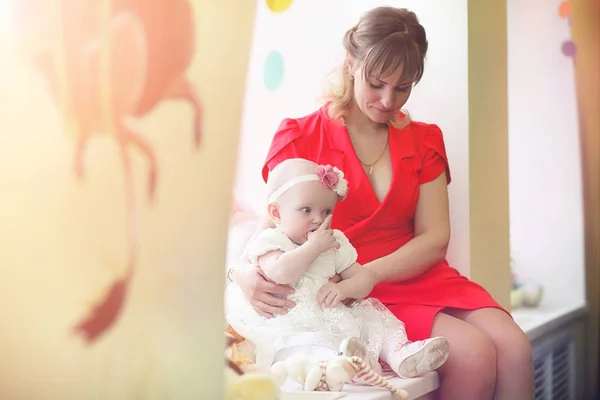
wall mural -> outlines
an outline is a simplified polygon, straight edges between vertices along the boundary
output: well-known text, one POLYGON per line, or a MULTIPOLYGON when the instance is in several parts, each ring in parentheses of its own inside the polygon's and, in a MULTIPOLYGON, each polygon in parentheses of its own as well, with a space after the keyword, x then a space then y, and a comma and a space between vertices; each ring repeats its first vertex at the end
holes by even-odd
POLYGON ((222 398, 224 373, 210 359, 223 364, 224 336, 223 297, 227 232, 232 196, 231 192, 256 2, 195 0, 0 0, 0 163, 0 275, 0 320, 4 321, 0 336, 0 397, 25 399, 89 397, 123 399, 156 398, 222 398))
MULTIPOLYGON (((190 5, 187 0, 64 0, 58 3, 58 31, 62 41, 55 47, 50 41, 47 48, 41 48, 33 59, 44 74, 66 126, 77 142, 73 157, 74 172, 78 179, 83 179, 85 174, 85 151, 95 135, 109 135, 120 149, 125 186, 127 246, 128 250, 125 274, 110 286, 103 297, 74 329, 91 343, 114 324, 126 300, 128 285, 133 276, 137 258, 137 214, 133 188, 133 175, 131 165, 131 151, 139 152, 147 161, 147 196, 150 201, 154 199, 159 171, 156 151, 136 126, 136 120, 153 110, 160 102, 178 98, 185 99, 193 109, 195 114, 193 141, 196 147, 200 145, 202 124, 202 107, 196 91, 185 75, 194 54, 194 23, 190 5)), ((36 6, 25 4, 24 11, 34 11, 36 6)))

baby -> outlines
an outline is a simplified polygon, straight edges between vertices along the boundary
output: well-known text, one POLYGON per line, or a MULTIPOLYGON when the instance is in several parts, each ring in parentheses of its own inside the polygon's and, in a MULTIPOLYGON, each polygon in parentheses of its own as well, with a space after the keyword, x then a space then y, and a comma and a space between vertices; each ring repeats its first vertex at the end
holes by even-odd
POLYGON ((403 323, 377 300, 371 299, 353 301, 348 307, 343 302, 353 299, 364 299, 373 290, 375 279, 371 272, 357 263, 357 252, 342 232, 330 228, 332 214, 338 201, 343 200, 348 190, 348 185, 341 170, 327 165, 318 165, 305 159, 290 159, 280 163, 270 174, 267 185, 270 195, 267 207, 268 214, 276 227, 262 231, 249 243, 248 254, 251 262, 261 268, 267 277, 276 283, 291 285, 296 291, 289 297, 297 304, 286 313, 269 319, 258 314, 234 282, 226 290, 226 317, 229 324, 255 347, 258 367, 267 368, 290 348, 307 353, 316 348, 321 352, 326 348, 339 350, 346 356, 358 355, 369 360, 375 370, 381 367, 375 360, 383 360, 399 377, 410 378, 437 369, 448 359, 449 344, 445 338, 437 337, 417 342, 408 341, 403 323), (338 273, 343 279, 336 284, 328 280, 338 273))

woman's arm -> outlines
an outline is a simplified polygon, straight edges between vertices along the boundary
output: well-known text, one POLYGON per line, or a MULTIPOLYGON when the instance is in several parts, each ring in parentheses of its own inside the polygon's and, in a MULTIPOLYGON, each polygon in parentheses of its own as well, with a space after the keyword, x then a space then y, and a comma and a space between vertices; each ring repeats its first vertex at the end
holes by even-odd
POLYGON ((405 281, 423 273, 437 263, 445 258, 450 236, 449 211, 446 173, 444 172, 437 178, 420 186, 420 193, 416 208, 414 219, 415 237, 395 252, 366 264, 365 267, 374 272, 376 276, 377 282, 390 282, 405 281))

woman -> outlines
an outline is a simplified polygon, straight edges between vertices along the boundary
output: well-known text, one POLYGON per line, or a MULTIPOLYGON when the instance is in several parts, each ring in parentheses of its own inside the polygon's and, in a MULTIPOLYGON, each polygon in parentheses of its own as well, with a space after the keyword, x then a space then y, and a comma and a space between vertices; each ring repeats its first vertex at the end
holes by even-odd
MULTIPOLYGON (((506 311, 499 306, 483 288, 463 277, 444 260, 450 234, 447 185, 451 180, 441 131, 437 126, 411 121, 407 115, 399 112, 423 74, 427 43, 426 35, 415 14, 404 9, 380 7, 365 14, 356 26, 345 32, 344 41, 347 56, 342 69, 341 86, 330 93, 330 103, 304 118, 284 120, 274 136, 263 170, 264 179, 281 160, 297 157, 307 158, 320 164, 330 164, 344 170, 351 187, 348 198, 337 207, 331 227, 343 231, 358 251, 358 262, 376 273, 378 283, 370 296, 381 300, 406 326, 410 340, 421 340, 431 336, 444 336, 450 341, 450 358, 439 370, 442 380, 439 392, 439 399, 531 399, 533 395, 531 347, 528 340, 506 311)), ((292 290, 267 280, 258 268, 247 266, 236 271, 234 278, 259 313, 266 316, 284 312, 295 304, 279 296, 292 290)), ((265 219, 259 230, 270 226, 265 219)))

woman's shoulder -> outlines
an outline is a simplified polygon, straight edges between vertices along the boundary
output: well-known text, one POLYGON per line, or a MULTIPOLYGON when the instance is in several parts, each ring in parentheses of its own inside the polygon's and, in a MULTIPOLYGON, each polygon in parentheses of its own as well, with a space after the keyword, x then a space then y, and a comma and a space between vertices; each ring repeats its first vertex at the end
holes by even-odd
POLYGON ((441 129, 437 124, 420 121, 411 120, 404 128, 393 128, 396 132, 398 134, 405 137, 409 137, 413 140, 416 147, 419 148, 423 146, 426 146, 431 143, 436 143, 443 144, 443 134, 441 129))
POLYGON ((287 118, 283 120, 272 139, 263 167, 262 172, 263 179, 266 181, 270 170, 283 160, 291 158, 303 158, 314 161, 317 153, 321 151, 323 143, 330 142, 328 132, 332 131, 331 122, 326 109, 323 107, 307 115, 296 118, 287 118))
POLYGON ((430 123, 411 119, 409 123, 403 128, 397 129, 401 132, 408 132, 414 136, 423 136, 440 133, 441 136, 442 132, 438 125, 434 123, 430 123))
POLYGON ((275 134, 276 137, 286 137, 291 139, 304 138, 309 138, 322 135, 327 131, 327 127, 332 123, 327 113, 326 106, 324 106, 308 114, 300 117, 286 118, 282 120, 275 134))
POLYGON ((442 131, 437 124, 428 123, 416 121, 412 121, 402 130, 406 130, 413 143, 411 154, 418 155, 422 161, 423 165, 423 170, 420 176, 422 184, 438 176, 445 169, 448 182, 450 182, 450 174, 447 153, 442 131))

